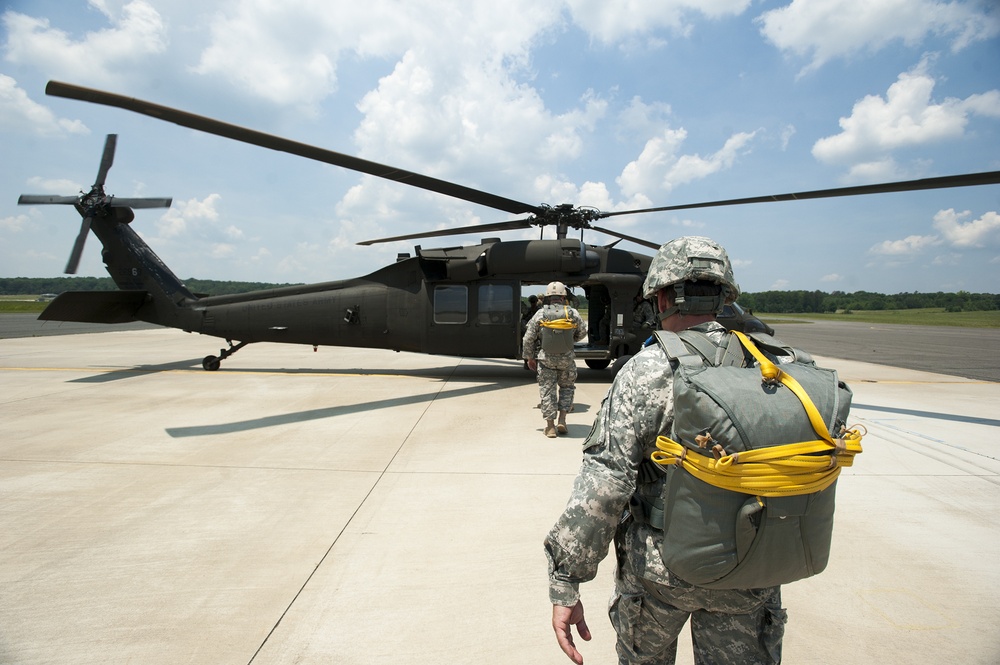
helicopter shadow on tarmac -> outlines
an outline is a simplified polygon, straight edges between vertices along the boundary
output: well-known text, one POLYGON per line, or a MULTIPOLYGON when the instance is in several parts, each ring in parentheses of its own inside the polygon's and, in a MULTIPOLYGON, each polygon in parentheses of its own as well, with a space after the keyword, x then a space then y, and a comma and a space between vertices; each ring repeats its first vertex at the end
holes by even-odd
MULTIPOLYGON (((474 358, 472 364, 443 365, 438 367, 408 369, 360 367, 345 368, 235 367, 230 366, 225 370, 225 374, 277 374, 347 376, 404 376, 417 378, 505 380, 516 379, 524 383, 532 383, 536 380, 534 374, 524 369, 520 361, 474 358)), ((166 372, 191 372, 203 375, 202 358, 196 358, 157 364, 143 364, 130 367, 108 366, 106 370, 98 367, 99 373, 71 380, 69 383, 99 384, 134 378, 145 375, 166 372)), ((609 371, 581 368, 577 383, 610 383, 614 376, 609 371)))
MULTIPOLYGON (((466 367, 464 372, 459 372, 460 367, 434 368, 409 371, 389 370, 243 370, 247 372, 272 372, 277 373, 349 375, 362 373, 366 375, 405 376, 450 379, 501 379, 489 383, 452 389, 434 390, 422 394, 278 414, 269 416, 209 425, 165 428, 165 432, 172 438, 181 438, 224 435, 310 421, 320 420, 358 413, 488 393, 527 383, 525 379, 516 383, 503 379, 518 378, 528 379, 520 365, 498 369, 505 370, 498 373, 495 368, 477 365, 466 367)), ((590 404, 576 402, 573 413, 582 414, 590 411, 590 404)), ((577 427, 582 435, 591 428, 587 425, 577 427)))
POLYGON ((449 390, 436 391, 420 394, 360 403, 334 406, 211 425, 166 428, 165 432, 173 438, 224 435, 278 426, 330 418, 363 412, 374 411, 445 399, 486 393, 504 389, 507 385, 497 384, 489 384, 449 390))
POLYGON ((928 411, 924 410, 906 409, 893 407, 854 403, 852 408, 893 414, 959 422, 992 427, 1000 427, 1000 420, 987 418, 963 416, 955 414, 928 411))

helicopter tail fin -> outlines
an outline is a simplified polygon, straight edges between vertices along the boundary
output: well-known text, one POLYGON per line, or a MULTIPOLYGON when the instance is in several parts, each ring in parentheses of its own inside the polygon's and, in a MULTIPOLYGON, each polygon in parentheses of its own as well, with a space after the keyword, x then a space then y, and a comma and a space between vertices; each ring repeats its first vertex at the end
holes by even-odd
POLYGON ((108 273, 121 291, 102 293, 69 292, 56 299, 43 313, 45 319, 52 320, 116 323, 142 321, 187 329, 191 318, 195 316, 190 305, 198 299, 138 235, 129 224, 133 216, 129 208, 114 208, 114 214, 94 217, 90 228, 103 245, 102 257, 108 273))

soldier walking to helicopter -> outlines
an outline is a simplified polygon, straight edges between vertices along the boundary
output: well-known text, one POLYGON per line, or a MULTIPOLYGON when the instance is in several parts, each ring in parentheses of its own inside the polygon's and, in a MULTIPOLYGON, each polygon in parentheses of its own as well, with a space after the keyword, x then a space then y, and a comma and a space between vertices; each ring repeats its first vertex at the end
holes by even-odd
POLYGON ((543 301, 543 306, 528 322, 522 343, 522 354, 529 368, 537 373, 541 402, 542 417, 546 420, 544 435, 550 438, 567 433, 566 416, 573 404, 577 371, 573 346, 587 335, 587 327, 577 310, 567 304, 567 291, 565 285, 557 281, 548 284, 543 301), (536 359, 537 339, 541 339, 540 350, 536 359))

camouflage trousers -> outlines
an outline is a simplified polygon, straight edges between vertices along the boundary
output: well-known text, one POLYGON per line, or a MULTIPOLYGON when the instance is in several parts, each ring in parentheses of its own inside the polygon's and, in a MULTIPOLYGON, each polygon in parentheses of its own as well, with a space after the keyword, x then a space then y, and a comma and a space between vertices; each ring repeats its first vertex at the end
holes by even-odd
POLYGON ((573 355, 547 357, 537 362, 537 379, 540 393, 542 417, 547 420, 555 420, 558 411, 571 411, 575 394, 575 385, 578 375, 577 366, 573 355))
POLYGON ((715 590, 692 586, 672 576, 669 585, 655 583, 636 574, 634 558, 620 551, 615 588, 609 608, 609 616, 617 634, 617 651, 620 665, 671 665, 675 663, 678 635, 690 617, 695 665, 773 665, 780 662, 786 612, 781 608, 780 587, 745 590, 715 590))

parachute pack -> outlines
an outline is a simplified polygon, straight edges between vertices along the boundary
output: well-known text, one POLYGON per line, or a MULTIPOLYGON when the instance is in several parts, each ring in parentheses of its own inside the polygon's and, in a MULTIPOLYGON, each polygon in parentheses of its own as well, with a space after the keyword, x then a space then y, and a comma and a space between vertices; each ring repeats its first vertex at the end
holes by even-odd
POLYGON ((817 367, 809 356, 766 335, 751 335, 757 344, 741 332, 732 332, 719 347, 705 334, 690 329, 679 333, 656 331, 656 338, 674 365, 674 422, 671 437, 660 436, 650 455, 659 495, 643 499, 647 520, 663 531, 662 561, 671 572, 691 584, 711 588, 758 588, 787 583, 820 573, 827 565, 832 537, 836 481, 842 467, 852 465, 854 455, 861 452, 861 432, 845 427, 853 395, 834 370, 817 367))
POLYGON ((570 317, 568 306, 564 305, 544 305, 543 310, 543 315, 540 322, 541 330, 541 348, 547 356, 563 355, 573 352, 575 342, 574 338, 576 325, 570 317))

